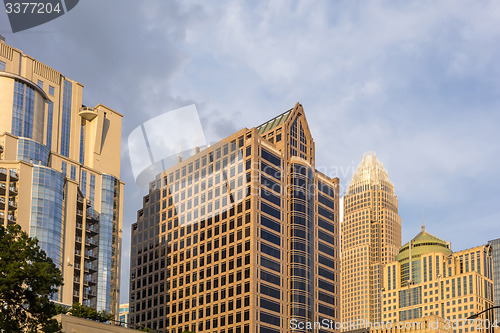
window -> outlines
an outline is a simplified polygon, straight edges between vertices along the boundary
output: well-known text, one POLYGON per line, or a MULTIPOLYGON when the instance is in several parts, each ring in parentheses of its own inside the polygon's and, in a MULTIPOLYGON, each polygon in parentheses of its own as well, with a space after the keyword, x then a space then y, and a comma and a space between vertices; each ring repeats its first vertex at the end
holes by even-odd
POLYGON ((23 137, 32 138, 34 106, 34 89, 27 85, 18 81, 15 81, 14 92, 14 96, 12 120, 12 134, 23 137))
POLYGON ((55 88, 54 87, 49 85, 49 94, 53 96, 54 96, 55 90, 55 88))
POLYGON ((5 71, 6 66, 5 62, 1 61, 0 62, 0 71, 5 71))
POLYGON ((279 272, 281 272, 281 267, 279 262, 269 259, 265 257, 261 257, 261 265, 265 267, 273 270, 279 272))
POLYGON ((272 246, 262 243, 261 244, 261 251, 264 253, 279 259, 281 259, 281 253, 280 249, 278 249, 272 246))
POLYGON ((51 149, 52 139, 52 132, 53 112, 53 102, 49 101, 48 104, 47 123, 46 143, 47 147, 50 149, 51 149))
POLYGON ((61 142, 61 155, 66 156, 64 157, 69 157, 70 139, 71 116, 72 98, 72 84, 69 80, 65 80, 64 85, 63 99, 62 114, 61 142))
POLYGON ((66 177, 67 173, 67 163, 63 161, 61 165, 61 170, 64 176, 65 175, 66 177))

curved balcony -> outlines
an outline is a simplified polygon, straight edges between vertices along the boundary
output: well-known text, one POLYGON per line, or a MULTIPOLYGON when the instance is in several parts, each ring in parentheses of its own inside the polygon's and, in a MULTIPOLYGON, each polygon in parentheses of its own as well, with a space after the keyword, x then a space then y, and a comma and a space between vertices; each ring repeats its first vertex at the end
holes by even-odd
POLYGON ((82 107, 79 113, 80 116, 85 119, 89 121, 93 120, 97 115, 97 111, 92 108, 88 107, 82 107))

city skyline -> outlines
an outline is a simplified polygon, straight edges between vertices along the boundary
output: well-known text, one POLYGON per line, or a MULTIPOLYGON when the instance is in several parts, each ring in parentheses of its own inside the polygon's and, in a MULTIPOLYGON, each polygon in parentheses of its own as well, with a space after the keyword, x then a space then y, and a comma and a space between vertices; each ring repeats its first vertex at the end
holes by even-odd
MULTIPOLYGON (((299 100, 308 111, 308 121, 317 141, 318 165, 337 172, 344 189, 364 152, 375 151, 391 174, 398 197, 404 243, 413 237, 413 231, 420 226, 423 209, 425 224, 437 234, 443 235, 458 249, 476 246, 500 235, 498 224, 500 214, 495 208, 500 196, 494 186, 500 179, 493 166, 498 164, 499 138, 495 126, 499 121, 497 93, 500 89, 496 78, 500 69, 496 60, 500 55, 497 24, 500 15, 496 4, 430 3, 389 5, 372 4, 361 6, 341 2, 338 6, 321 2, 315 6, 276 4, 228 4, 219 8, 209 8, 201 3, 152 2, 149 7, 120 3, 119 7, 130 16, 112 15, 118 2, 105 3, 88 1, 79 5, 63 17, 26 32, 11 34, 4 11, 0 15, 0 31, 8 43, 86 85, 84 105, 96 105, 101 102, 124 113, 123 138, 134 128, 154 116, 192 103, 196 104, 211 141, 216 141, 250 124, 260 123, 299 100), (475 233, 467 232, 472 220, 475 226, 475 233), (335 132, 330 129, 334 123, 340 123, 335 132), (89 18, 95 18, 95 23, 88 26, 89 18)), ((123 233, 127 236, 144 190, 134 185, 126 150, 122 154, 122 179, 127 183, 126 190, 123 233)), ((128 256, 129 240, 124 237, 124 257, 128 256)), ((125 262, 122 270, 127 277, 128 266, 125 262)), ((121 289, 126 290, 127 282, 124 278, 121 289)), ((123 292, 122 302, 129 297, 123 292)))

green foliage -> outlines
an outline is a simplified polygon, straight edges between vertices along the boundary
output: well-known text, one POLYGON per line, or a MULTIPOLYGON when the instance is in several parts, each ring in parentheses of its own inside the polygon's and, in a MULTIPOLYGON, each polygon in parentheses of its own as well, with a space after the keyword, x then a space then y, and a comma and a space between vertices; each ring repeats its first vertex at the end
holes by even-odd
POLYGON ((74 303, 70 310, 69 309, 69 314, 76 317, 88 319, 100 322, 106 322, 111 320, 114 318, 113 315, 103 310, 98 312, 96 309, 86 306, 82 305, 79 303, 74 303))
POLYGON ((150 328, 146 327, 142 328, 136 329, 137 331, 146 332, 150 332, 150 333, 152 332, 150 328))
POLYGON ((27 233, 21 230, 20 225, 10 225, 6 227, 0 226, 0 330, 11 333, 61 332, 61 325, 52 317, 58 314, 60 309, 56 304, 50 301, 50 297, 58 291, 58 287, 63 284, 62 274, 53 262, 39 246, 37 240, 29 237, 27 233))

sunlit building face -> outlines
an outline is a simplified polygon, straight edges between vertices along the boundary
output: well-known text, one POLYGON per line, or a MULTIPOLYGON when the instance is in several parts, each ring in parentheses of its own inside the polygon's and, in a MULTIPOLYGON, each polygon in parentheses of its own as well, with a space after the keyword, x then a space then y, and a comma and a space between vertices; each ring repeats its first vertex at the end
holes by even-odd
POLYGON ((196 331, 237 332, 287 332, 291 319, 314 322, 323 319, 339 320, 339 300, 338 179, 332 179, 315 170, 314 145, 302 107, 298 103, 294 108, 255 128, 241 130, 158 175, 143 200, 143 205, 132 228, 130 303, 130 327, 149 327, 160 332, 196 331))
POLYGON ((0 223, 4 225, 18 223, 33 237, 37 238, 41 247, 53 260, 63 273, 64 284, 53 299, 67 305, 77 302, 103 310, 118 313, 119 294, 123 183, 119 180, 120 168, 121 114, 101 104, 93 108, 82 106, 83 86, 0 40, 0 223))

